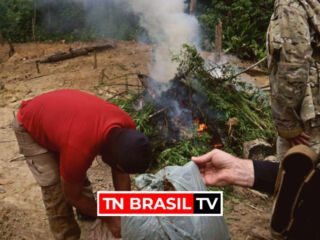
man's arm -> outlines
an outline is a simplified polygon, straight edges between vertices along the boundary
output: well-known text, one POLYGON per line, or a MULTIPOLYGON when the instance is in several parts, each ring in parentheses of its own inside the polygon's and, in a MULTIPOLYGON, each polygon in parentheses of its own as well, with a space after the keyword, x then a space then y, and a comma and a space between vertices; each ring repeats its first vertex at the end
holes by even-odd
MULTIPOLYGON (((72 184, 65 181, 61 176, 61 182, 64 194, 67 201, 72 205, 78 209, 82 213, 93 217, 97 217, 97 207, 96 202, 92 199, 82 194, 83 186, 82 184, 72 184)), ((112 168, 112 172, 113 182, 115 190, 120 191, 120 190, 125 191, 129 191, 131 187, 129 174, 127 174, 119 170, 112 168)), ((107 224, 109 230, 110 230, 114 237, 119 238, 121 237, 121 221, 120 217, 105 217, 101 219, 107 224)))
POLYGON ((235 157, 223 151, 216 149, 200 157, 193 157, 192 159, 198 166, 205 184, 212 186, 218 186, 235 185, 245 187, 251 187, 257 190, 273 193, 278 171, 279 164, 265 161, 254 161, 235 157))
MULTIPOLYGON (((93 217, 97 217, 97 207, 96 202, 92 199, 82 194, 83 188, 83 184, 72 184, 65 181, 61 176, 61 182, 63 191, 66 199, 69 203, 77 208, 82 213, 93 217)), ((120 191, 131 191, 131 183, 129 174, 123 172, 118 169, 112 168, 112 174, 113 182, 115 190, 120 191)))
POLYGON ((274 191, 275 186, 279 168, 279 163, 272 162, 268 161, 253 161, 254 173, 254 183, 252 187, 253 189, 264 192, 272 194, 274 191))
POLYGON ((93 199, 86 196, 82 194, 83 188, 83 184, 72 184, 66 181, 61 176, 61 183, 63 192, 66 199, 71 205, 75 207, 82 213, 89 216, 93 217, 97 217, 97 207, 96 203, 93 199))
POLYGON ((306 91, 307 82, 309 74, 310 62, 312 58, 312 51, 308 18, 303 7, 297 2, 290 5, 284 4, 280 1, 275 7, 275 11, 271 20, 268 32, 268 47, 269 67, 271 71, 270 75, 271 95, 271 104, 273 116, 275 121, 276 127, 280 136, 289 140, 293 145, 298 144, 308 144, 308 137, 303 133, 302 122, 300 112, 302 104, 306 91))
POLYGON ((117 169, 114 167, 113 169, 112 167, 112 172, 113 184, 116 191, 130 191, 131 189, 131 184, 130 175, 119 169, 117 169))

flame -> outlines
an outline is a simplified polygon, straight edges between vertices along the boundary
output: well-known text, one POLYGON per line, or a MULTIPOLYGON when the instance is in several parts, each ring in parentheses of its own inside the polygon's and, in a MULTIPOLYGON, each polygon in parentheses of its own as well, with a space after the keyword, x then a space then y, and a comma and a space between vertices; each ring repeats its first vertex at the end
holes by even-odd
POLYGON ((201 133, 199 132, 203 132, 208 129, 207 125, 203 123, 199 124, 197 131, 197 132, 201 133))

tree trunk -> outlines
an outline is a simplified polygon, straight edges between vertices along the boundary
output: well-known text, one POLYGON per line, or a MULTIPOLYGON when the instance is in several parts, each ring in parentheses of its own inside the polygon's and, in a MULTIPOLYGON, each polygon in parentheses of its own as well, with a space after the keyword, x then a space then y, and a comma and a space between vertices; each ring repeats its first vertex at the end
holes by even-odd
POLYGON ((197 0, 191 0, 190 3, 190 7, 189 12, 191 15, 195 14, 197 2, 197 0))
POLYGON ((1 32, 0 33, 0 44, 3 45, 5 44, 5 40, 1 32))
POLYGON ((219 22, 216 26, 215 33, 215 45, 216 59, 214 60, 219 61, 220 61, 221 57, 222 49, 222 23, 220 20, 219 22))
POLYGON ((36 28, 37 12, 36 7, 37 9, 36 0, 34 0, 34 7, 33 5, 34 9, 32 21, 32 38, 34 42, 36 39, 35 34, 36 28))

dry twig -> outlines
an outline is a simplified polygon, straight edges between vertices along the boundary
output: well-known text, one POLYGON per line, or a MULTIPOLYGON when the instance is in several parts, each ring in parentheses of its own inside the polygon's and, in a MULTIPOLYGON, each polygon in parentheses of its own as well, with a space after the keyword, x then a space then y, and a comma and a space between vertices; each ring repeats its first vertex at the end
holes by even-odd
POLYGON ((109 101, 115 98, 116 97, 121 96, 128 93, 126 92, 128 91, 123 91, 125 92, 118 93, 111 97, 106 100, 109 101))
POLYGON ((244 70, 232 76, 231 79, 233 79, 244 73, 245 73, 250 70, 257 66, 266 60, 267 60, 267 57, 265 57, 263 58, 254 64, 250 66, 244 70))
POLYGON ((263 199, 263 200, 267 200, 269 198, 268 195, 261 193, 255 190, 249 189, 248 189, 251 193, 263 199))
POLYGON ((166 111, 168 108, 169 107, 164 107, 166 108, 163 108, 157 111, 150 115, 149 114, 149 119, 150 119, 156 116, 161 113, 166 111))

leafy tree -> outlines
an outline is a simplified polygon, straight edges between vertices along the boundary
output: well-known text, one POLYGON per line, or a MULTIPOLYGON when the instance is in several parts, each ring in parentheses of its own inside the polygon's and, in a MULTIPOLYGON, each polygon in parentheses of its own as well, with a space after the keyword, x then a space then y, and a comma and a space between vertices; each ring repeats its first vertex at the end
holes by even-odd
MULTIPOLYGON (((92 1, 58 0, 45 1, 37 0, 8 0, 6 1, 0 1, 0 31, 5 39, 12 42, 23 42, 32 40, 33 34, 32 23, 35 12, 37 17, 35 29, 36 40, 56 40, 63 39, 72 41, 75 40, 84 40, 103 37, 108 37, 122 39, 131 39, 142 33, 138 25, 138 17, 129 12, 123 11, 124 8, 118 2, 104 1, 92 1)), ((223 21, 224 47, 225 51, 234 53, 243 58, 261 58, 265 53, 265 35, 273 7, 273 0, 258 1, 252 0, 199 0, 198 17, 203 27, 206 38, 214 42, 215 27, 219 20, 223 21)))
POLYGON ((83 2, 79 1, 67 0, 56 0, 54 1, 43 2, 39 1, 37 8, 38 13, 37 34, 37 38, 40 40, 48 40, 46 39, 55 40, 63 39, 68 40, 74 40, 81 39, 85 30, 89 33, 86 35, 90 35, 89 31, 85 28, 86 22, 86 15, 84 7, 83 2))
POLYGON ((243 58, 262 58, 265 54, 265 38, 268 25, 273 9, 273 0, 258 1, 254 0, 202 0, 199 12, 199 18, 204 30, 206 37, 212 42, 214 43, 215 27, 219 20, 221 20, 223 24, 223 46, 226 51, 234 53, 243 58))
POLYGON ((33 0, 12 0, 8 1, 0 1, 0 32, 3 34, 4 38, 10 41, 21 42, 30 40, 32 37, 32 27, 33 5, 33 0))

